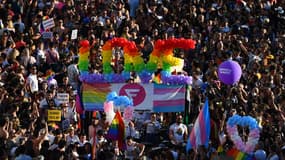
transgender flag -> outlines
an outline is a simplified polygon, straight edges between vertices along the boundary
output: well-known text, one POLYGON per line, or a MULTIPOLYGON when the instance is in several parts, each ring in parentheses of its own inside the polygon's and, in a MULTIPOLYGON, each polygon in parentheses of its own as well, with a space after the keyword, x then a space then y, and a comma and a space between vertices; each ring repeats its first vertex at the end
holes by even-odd
POLYGON ((198 148, 200 145, 204 145, 207 147, 209 142, 210 134, 210 117, 208 100, 207 98, 203 108, 200 112, 195 122, 194 127, 193 127, 187 143, 186 149, 187 153, 190 149, 194 148, 198 148))
POLYGON ((186 90, 185 86, 181 85, 172 85, 158 84, 154 84, 153 89, 153 97, 152 95, 153 101, 153 111, 156 112, 183 112, 185 108, 185 94, 186 90))

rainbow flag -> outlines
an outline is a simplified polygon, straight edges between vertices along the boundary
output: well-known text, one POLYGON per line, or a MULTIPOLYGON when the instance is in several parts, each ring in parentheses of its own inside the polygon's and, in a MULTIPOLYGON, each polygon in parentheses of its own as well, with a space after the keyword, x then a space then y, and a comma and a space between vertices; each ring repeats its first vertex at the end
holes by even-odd
POLYGON ((255 159, 254 156, 249 155, 240 151, 236 149, 233 148, 227 151, 227 156, 231 157, 235 160, 253 160, 255 159))
POLYGON ((88 111, 92 111, 96 110, 98 111, 102 111, 104 110, 102 106, 103 106, 104 103, 109 92, 111 92, 111 84, 107 83, 103 83, 93 84, 83 83, 83 91, 82 98, 84 109, 84 110, 88 111))
POLYGON ((104 103, 106 100, 108 93, 113 91, 119 94, 119 96, 126 96, 132 98, 135 110, 150 110, 156 112, 183 112, 185 108, 185 95, 186 89, 184 85, 173 85, 157 84, 153 83, 145 84, 133 83, 135 84, 121 83, 100 83, 92 84, 84 82, 83 85, 82 100, 84 109, 88 111, 104 111, 104 103))
POLYGON ((125 138, 124 140, 125 136, 125 127, 124 122, 119 111, 117 111, 113 120, 112 121, 112 122, 109 128, 108 135, 107 133, 106 138, 110 139, 114 141, 118 141, 118 145, 120 149, 124 149, 125 147, 125 138))
POLYGON ((200 112, 196 120, 193 128, 190 135, 187 144, 186 149, 187 153, 190 149, 194 148, 198 148, 200 145, 204 145, 207 147, 209 142, 210 136, 210 117, 209 108, 208 99, 206 99, 203 109, 200 112))
POLYGON ((50 68, 49 70, 47 70, 45 75, 44 78, 45 80, 49 82, 54 78, 55 74, 50 68))
POLYGON ((154 76, 153 81, 153 82, 157 84, 161 84, 162 83, 161 78, 161 73, 158 73, 158 74, 154 76))

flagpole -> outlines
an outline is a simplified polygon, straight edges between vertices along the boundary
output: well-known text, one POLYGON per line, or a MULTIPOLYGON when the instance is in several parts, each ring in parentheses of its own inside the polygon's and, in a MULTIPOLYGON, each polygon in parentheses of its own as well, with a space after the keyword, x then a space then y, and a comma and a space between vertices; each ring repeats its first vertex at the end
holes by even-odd
POLYGON ((190 110, 191 112, 190 108, 191 104, 190 95, 190 89, 191 91, 190 85, 185 85, 186 89, 185 100, 186 98, 185 104, 185 108, 184 113, 185 117, 184 115, 184 121, 187 126, 189 125, 189 120, 190 110))

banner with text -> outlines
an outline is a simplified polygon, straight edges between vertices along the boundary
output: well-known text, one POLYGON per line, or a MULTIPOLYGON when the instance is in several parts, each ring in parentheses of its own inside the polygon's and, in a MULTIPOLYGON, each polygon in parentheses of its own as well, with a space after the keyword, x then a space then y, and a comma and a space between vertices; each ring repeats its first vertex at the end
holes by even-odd
POLYGON ((116 91, 119 96, 127 96, 133 99, 134 106, 135 110, 148 110, 156 112, 183 112, 185 107, 185 85, 173 85, 151 84, 140 84, 136 83, 130 84, 126 83, 112 84, 107 83, 101 84, 91 84, 83 83, 83 90, 82 99, 85 110, 90 111, 99 110, 103 111, 103 105, 106 100, 106 96, 112 91, 116 91))

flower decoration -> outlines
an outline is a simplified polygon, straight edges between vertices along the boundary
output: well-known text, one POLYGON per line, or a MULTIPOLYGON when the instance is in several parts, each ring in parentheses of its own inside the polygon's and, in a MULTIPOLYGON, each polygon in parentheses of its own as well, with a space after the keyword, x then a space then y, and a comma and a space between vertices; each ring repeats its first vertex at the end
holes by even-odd
POLYGON ((239 150, 246 153, 251 153, 254 151, 255 147, 259 140, 260 136, 260 129, 259 129, 257 121, 253 117, 249 116, 243 116, 235 115, 231 117, 230 117, 227 122, 227 130, 228 134, 238 150, 239 150), (250 131, 249 133, 247 142, 244 142, 240 136, 239 135, 237 125, 244 127, 248 126, 250 131))

